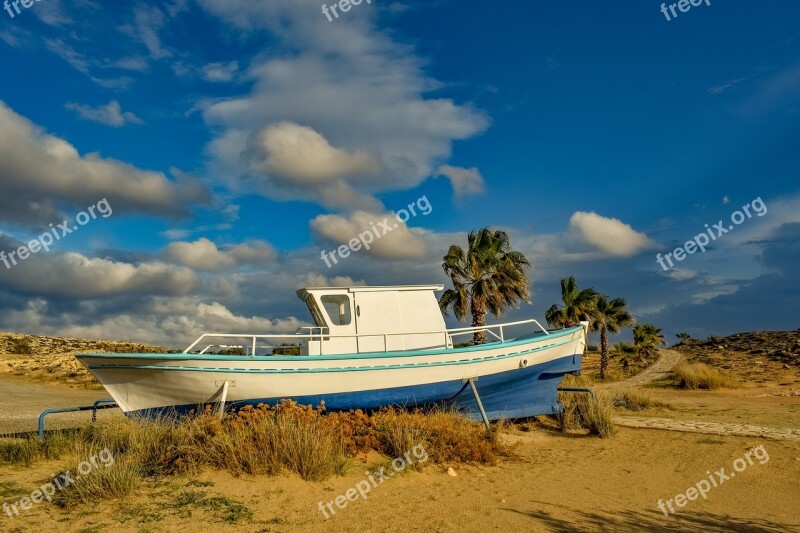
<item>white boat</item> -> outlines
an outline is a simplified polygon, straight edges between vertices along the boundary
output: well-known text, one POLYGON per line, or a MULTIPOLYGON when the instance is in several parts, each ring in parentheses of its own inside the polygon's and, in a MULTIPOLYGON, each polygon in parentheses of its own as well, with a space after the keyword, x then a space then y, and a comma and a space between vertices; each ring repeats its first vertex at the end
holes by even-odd
POLYGON ((236 405, 274 404, 285 398, 316 406, 324 401, 327 410, 376 409, 390 405, 415 406, 446 404, 459 406, 468 416, 490 420, 557 413, 561 411, 556 389, 565 374, 579 374, 586 337, 586 325, 549 332, 534 319, 475 328, 447 329, 435 295, 443 285, 304 288, 296 293, 307 304, 315 325, 301 328, 292 335, 225 333, 204 333, 181 354, 78 354, 78 358, 100 382, 126 414, 156 416, 169 411, 185 412, 204 404, 226 402, 236 405), (484 329, 491 341, 480 345, 453 346, 458 337, 469 336, 484 329), (241 355, 214 355, 211 348, 231 348, 231 341, 241 355), (519 336, 508 338, 512 329, 527 329, 519 336), (300 355, 274 355, 288 352, 287 344, 300 355))

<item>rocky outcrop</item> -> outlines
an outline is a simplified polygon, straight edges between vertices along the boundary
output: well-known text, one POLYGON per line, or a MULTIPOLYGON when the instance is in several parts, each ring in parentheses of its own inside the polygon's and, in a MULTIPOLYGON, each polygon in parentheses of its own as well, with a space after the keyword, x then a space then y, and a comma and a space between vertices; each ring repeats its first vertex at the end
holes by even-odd
POLYGON ((78 387, 100 387, 84 366, 73 356, 77 353, 168 353, 166 349, 156 346, 138 343, 40 336, 12 333, 0 333, 0 375, 6 374, 39 381, 55 381, 78 387))

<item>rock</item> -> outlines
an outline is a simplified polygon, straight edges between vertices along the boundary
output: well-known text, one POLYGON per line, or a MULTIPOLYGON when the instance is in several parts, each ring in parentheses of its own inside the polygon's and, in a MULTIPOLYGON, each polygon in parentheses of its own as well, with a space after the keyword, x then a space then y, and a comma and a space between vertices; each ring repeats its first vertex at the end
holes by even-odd
POLYGON ((456 471, 451 467, 449 467, 447 472, 449 476, 453 477, 457 477, 458 475, 456 471))

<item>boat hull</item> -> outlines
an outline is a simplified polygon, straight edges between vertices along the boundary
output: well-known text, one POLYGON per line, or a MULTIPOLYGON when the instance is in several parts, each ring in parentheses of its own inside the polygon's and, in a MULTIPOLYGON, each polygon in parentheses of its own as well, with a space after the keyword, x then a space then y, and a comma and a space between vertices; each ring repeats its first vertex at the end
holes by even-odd
POLYGON ((319 357, 251 357, 133 354, 86 354, 77 356, 100 381, 123 410, 130 415, 153 417, 172 412, 182 413, 225 398, 229 404, 240 405, 274 404, 288 397, 302 404, 317 406, 324 401, 327 410, 376 409, 390 405, 413 407, 444 403, 454 405, 471 418, 480 418, 479 408, 467 380, 473 379, 489 419, 518 418, 561 412, 556 389, 564 374, 580 372, 585 335, 583 328, 572 328, 547 335, 536 334, 508 341, 461 349, 319 357))

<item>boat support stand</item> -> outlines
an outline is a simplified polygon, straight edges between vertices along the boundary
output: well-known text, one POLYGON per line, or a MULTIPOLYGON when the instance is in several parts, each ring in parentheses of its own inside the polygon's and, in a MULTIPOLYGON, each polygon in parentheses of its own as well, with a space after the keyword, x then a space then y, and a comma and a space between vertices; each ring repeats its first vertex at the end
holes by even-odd
MULTIPOLYGON (((218 403, 217 410, 217 415, 220 419, 223 418, 227 397, 229 387, 236 387, 236 381, 228 381, 226 380, 221 382, 221 386, 220 399, 218 403)), ((215 382, 215 386, 220 386, 220 382, 215 382)))
POLYGON ((469 383, 483 420, 488 432, 490 429, 490 423, 485 411, 481 400, 479 394, 475 385, 475 381, 477 381, 478 377, 470 377, 462 380, 462 383, 469 383))
POLYGON ((90 406, 86 406, 59 408, 48 409, 42 412, 38 418, 38 431, 37 431, 39 439, 44 439, 45 423, 45 417, 51 414, 85 411, 92 410, 92 423, 95 423, 97 418, 97 411, 112 408, 117 408, 118 406, 113 399, 99 399, 90 406))

